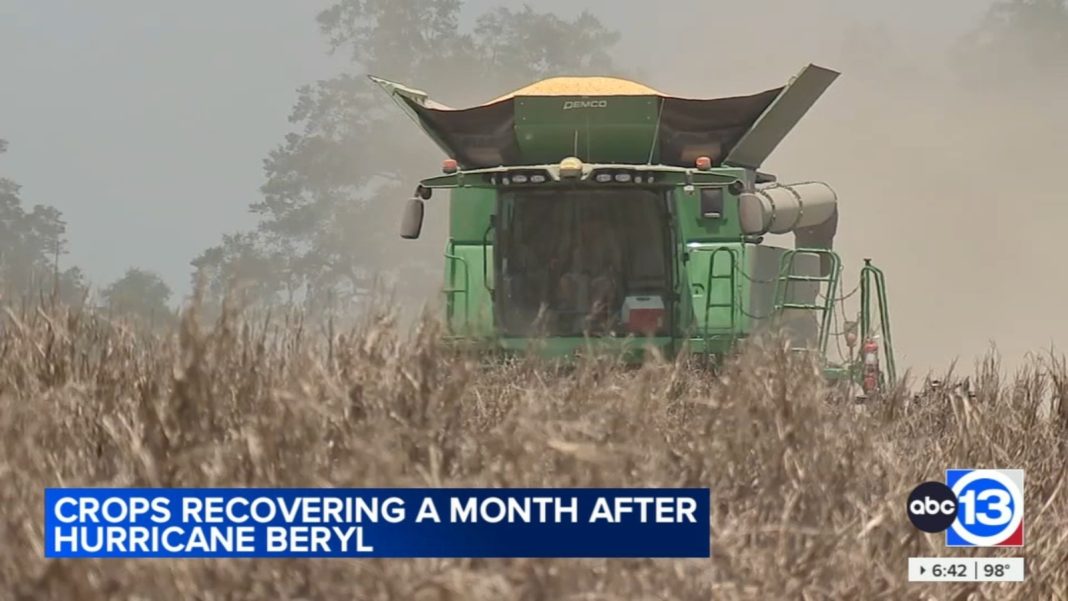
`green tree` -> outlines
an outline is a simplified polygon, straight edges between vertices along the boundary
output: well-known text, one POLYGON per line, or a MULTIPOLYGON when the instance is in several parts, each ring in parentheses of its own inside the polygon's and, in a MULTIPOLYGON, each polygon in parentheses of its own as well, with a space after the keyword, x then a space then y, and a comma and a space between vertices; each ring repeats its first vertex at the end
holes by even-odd
POLYGON ((193 264, 215 292, 225 288, 225 280, 239 272, 260 279, 259 299, 277 298, 298 291, 312 306, 327 306, 338 299, 358 297, 372 288, 372 278, 377 270, 400 268, 409 280, 435 282, 421 291, 428 292, 436 287, 435 269, 422 260, 402 258, 411 247, 399 248, 395 233, 401 198, 406 197, 417 178, 440 159, 435 148, 364 77, 368 72, 411 83, 462 103, 482 102, 507 90, 553 74, 614 73, 609 51, 618 38, 587 12, 570 21, 526 7, 520 10, 500 8, 481 15, 471 33, 459 29, 461 6, 457 0, 340 0, 317 16, 319 24, 334 53, 348 53, 353 71, 301 88, 289 121, 297 128, 263 161, 266 175, 262 200, 250 206, 260 221, 256 233, 227 237, 222 244, 203 253, 193 264))
POLYGON ((122 277, 111 284, 102 291, 103 308, 113 316, 130 318, 136 321, 150 325, 164 325, 171 321, 173 314, 168 304, 172 291, 157 274, 137 268, 129 268, 122 277))
POLYGON ((278 252, 264 248, 256 232, 224 234, 222 243, 203 252, 192 264, 203 281, 193 283, 206 286, 202 291, 208 300, 219 301, 229 294, 236 295, 240 301, 253 305, 271 305, 283 300, 283 293, 291 300, 295 291, 289 284, 294 281, 285 271, 286 257, 278 252))
MULTIPOLYGON (((0 178, 0 293, 10 299, 58 295, 59 300, 69 303, 78 302, 85 293, 86 285, 81 271, 76 268, 59 271, 59 257, 66 254, 66 224, 60 211, 51 206, 35 205, 29 212, 24 209, 20 195, 21 187, 10 179, 0 178)), ((0 139, 0 155, 6 151, 7 142, 0 139)))

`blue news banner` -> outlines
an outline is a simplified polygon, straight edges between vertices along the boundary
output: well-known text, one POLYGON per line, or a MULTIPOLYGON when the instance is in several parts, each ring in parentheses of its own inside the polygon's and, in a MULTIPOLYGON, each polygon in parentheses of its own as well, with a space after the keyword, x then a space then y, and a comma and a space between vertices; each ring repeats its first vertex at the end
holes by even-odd
POLYGON ((45 490, 45 556, 50 558, 363 557, 409 558, 454 557, 632 557, 681 558, 710 556, 710 489, 272 489, 50 488, 45 490))

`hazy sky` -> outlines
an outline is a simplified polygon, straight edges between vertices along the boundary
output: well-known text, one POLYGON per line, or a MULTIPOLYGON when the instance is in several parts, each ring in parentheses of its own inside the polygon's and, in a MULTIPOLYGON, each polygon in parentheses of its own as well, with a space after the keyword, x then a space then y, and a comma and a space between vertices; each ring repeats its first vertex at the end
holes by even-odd
MULTIPOLYGON (((70 263, 80 264, 97 284, 112 280, 131 264, 159 271, 178 291, 188 288, 189 260, 225 233, 253 224, 245 207, 255 199, 262 179, 261 158, 288 130, 287 116, 299 85, 333 74, 339 62, 327 56, 313 17, 326 1, 260 0, 187 0, 179 3, 136 0, 0 0, 0 137, 10 140, 10 152, 0 160, 0 173, 23 184, 23 201, 57 206, 69 221, 70 263)), ((823 35, 822 19, 881 23, 895 31, 920 36, 955 36, 985 10, 986 0, 961 0, 876 2, 825 0, 810 2, 693 2, 623 3, 612 0, 546 0, 536 5, 568 16, 588 7, 624 35, 619 58, 656 76, 658 66, 683 52, 690 56, 707 52, 711 62, 747 49, 724 46, 719 30, 753 30, 752 44, 769 38, 767 29, 800 40, 823 35), (678 19, 708 21, 707 36, 677 36, 678 19)), ((763 88, 780 84, 783 77, 814 57, 783 54, 782 63, 749 73, 763 88)), ((468 15, 501 3, 492 0, 470 0, 468 15)), ((693 79, 691 92, 709 91, 700 78, 693 79)))

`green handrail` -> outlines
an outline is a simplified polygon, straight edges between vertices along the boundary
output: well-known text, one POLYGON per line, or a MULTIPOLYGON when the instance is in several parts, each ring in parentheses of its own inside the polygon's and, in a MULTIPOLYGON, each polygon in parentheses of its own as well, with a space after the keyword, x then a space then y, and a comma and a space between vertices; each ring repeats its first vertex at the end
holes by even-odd
POLYGON ((818 341, 818 349, 822 357, 826 356, 834 308, 835 294, 841 269, 841 260, 837 253, 828 249, 799 248, 787 250, 780 259, 779 277, 776 284, 774 307, 773 313, 781 315, 784 309, 818 310, 822 312, 818 341), (828 283, 828 292, 822 305, 816 304, 790 303, 786 300, 790 281, 824 282, 828 283), (828 276, 811 276, 793 275, 794 261, 799 253, 816 255, 820 257, 828 257, 830 264, 828 276))
POLYGON ((736 298, 738 293, 736 276, 738 263, 737 250, 731 247, 721 246, 709 251, 709 262, 705 288, 704 328, 706 344, 709 337, 709 319, 710 309, 714 307, 729 308, 729 330, 732 336, 737 335, 736 324, 736 298), (730 299, 728 303, 712 304, 712 279, 729 279, 729 287, 730 299), (730 268, 728 277, 715 276, 715 258, 721 252, 726 252, 730 259, 730 268))
MULTIPOLYGON (((466 326, 469 323, 470 317, 469 309, 470 303, 469 265, 466 259, 460 256, 446 252, 444 256, 448 260, 453 263, 458 262, 463 265, 464 277, 464 285, 462 289, 454 288, 450 287, 445 290, 449 303, 450 318, 453 310, 452 308, 454 301, 453 295, 462 293, 464 297, 464 321, 466 326)), ((455 277, 450 277, 450 283, 455 277)))
POLYGON ((484 232, 482 240, 483 276, 483 284, 492 299, 494 296, 494 289, 490 284, 488 278, 488 249, 490 245, 489 238, 489 234, 495 227, 495 223, 491 220, 484 232))

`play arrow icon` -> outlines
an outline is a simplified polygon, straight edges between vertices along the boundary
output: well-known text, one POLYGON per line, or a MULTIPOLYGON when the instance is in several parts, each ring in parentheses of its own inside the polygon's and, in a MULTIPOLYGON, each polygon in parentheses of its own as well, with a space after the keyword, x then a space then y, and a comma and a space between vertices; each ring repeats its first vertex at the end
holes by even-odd
POLYGON ((921 565, 919 569, 919 571, 921 575, 925 574, 926 570, 925 566, 921 565))

